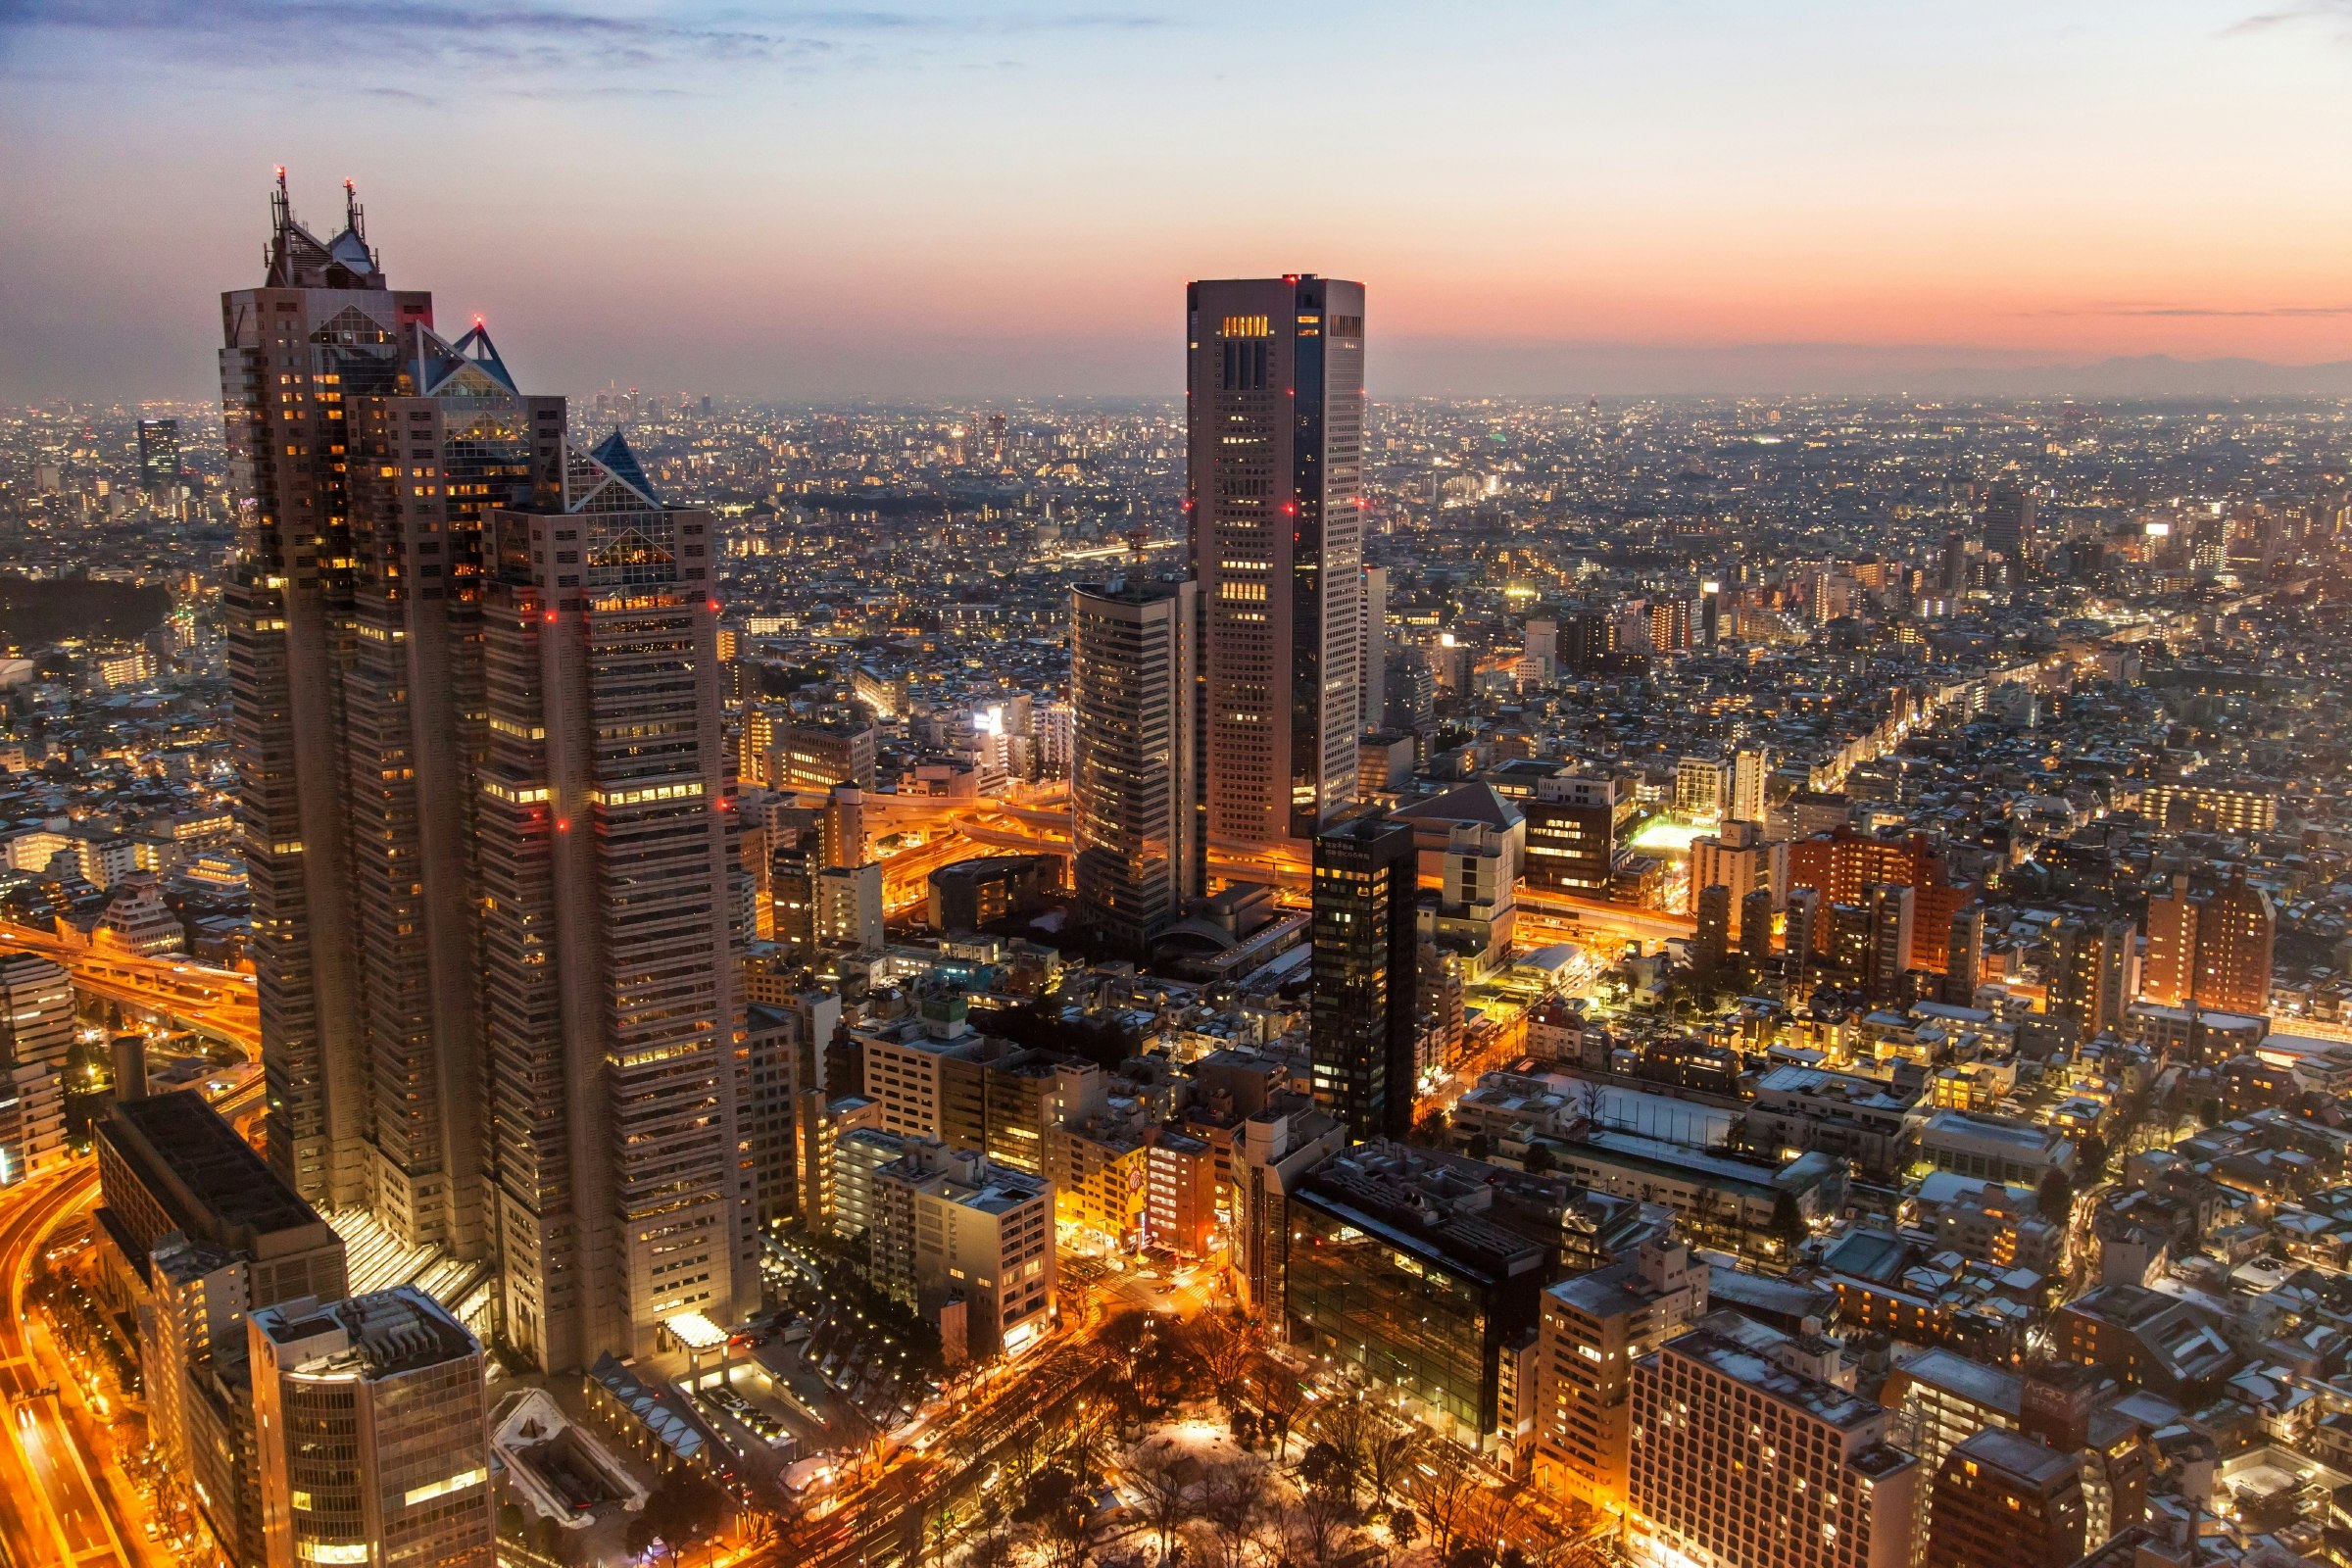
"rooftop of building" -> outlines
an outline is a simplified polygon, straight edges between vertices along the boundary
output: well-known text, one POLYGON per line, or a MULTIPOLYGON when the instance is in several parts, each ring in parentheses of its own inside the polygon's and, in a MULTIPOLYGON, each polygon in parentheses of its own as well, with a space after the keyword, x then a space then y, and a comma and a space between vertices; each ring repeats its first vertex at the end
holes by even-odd
POLYGON ((2022 1410, 2025 1380, 2017 1374, 1973 1359, 1948 1348, 1936 1347, 1915 1352, 1899 1361, 1896 1371, 1912 1382, 1930 1387, 1984 1408, 1998 1410, 2015 1419, 2022 1410))
POLYGON ((221 1117, 201 1093, 192 1089, 117 1102, 98 1127, 98 1136, 114 1145, 151 1186, 157 1175, 184 1190, 205 1213, 173 1215, 185 1225, 200 1227, 207 1216, 227 1228, 261 1236, 325 1224, 323 1218, 221 1117))
POLYGON ((1771 1358, 1772 1348, 1787 1339, 1765 1326, 1726 1311, 1709 1314, 1700 1326, 1669 1342, 1664 1352, 1702 1364, 1720 1375, 1796 1408, 1840 1431, 1854 1430, 1886 1415, 1883 1406, 1832 1385, 1786 1368, 1771 1358))
POLYGON ((2022 1486, 2037 1492, 2053 1490, 2080 1473, 2080 1455, 2064 1453, 2015 1432, 1997 1427, 1984 1427, 1956 1446, 1948 1462, 1967 1461, 1999 1471, 2022 1486))
POLYGON ((1455 1162, 1406 1146, 1373 1143, 1331 1157, 1309 1173, 1292 1195, 1293 1199, 1378 1236, 1455 1274, 1495 1284, 1540 1269, 1546 1257, 1545 1248, 1477 1213, 1493 1200, 1491 1192, 1455 1167, 1455 1162))
POLYGON ((341 1346, 305 1358, 292 1369, 301 1375, 319 1378, 356 1377, 370 1380, 395 1376, 479 1355, 480 1345, 466 1328, 421 1289, 407 1285, 323 1304, 313 1297, 255 1312, 252 1320, 260 1331, 279 1344, 288 1345, 325 1335, 340 1335, 341 1346))

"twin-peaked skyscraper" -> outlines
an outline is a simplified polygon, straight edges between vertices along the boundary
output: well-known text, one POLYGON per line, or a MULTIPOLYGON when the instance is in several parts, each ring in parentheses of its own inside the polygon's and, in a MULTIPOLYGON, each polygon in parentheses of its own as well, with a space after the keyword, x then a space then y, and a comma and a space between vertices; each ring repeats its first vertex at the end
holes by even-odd
POLYGON ((280 175, 264 286, 223 295, 222 403, 242 520, 239 564, 227 591, 233 729, 251 881, 271 1158, 305 1197, 328 1210, 368 1209, 405 1242, 493 1263, 501 1276, 498 1331, 549 1368, 649 1348, 663 1318, 698 1309, 728 1320, 757 1295, 735 1104, 741 1005, 725 897, 731 826, 716 669, 710 519, 665 508, 617 432, 592 449, 567 437, 563 399, 523 395, 480 325, 451 341, 435 329, 429 294, 389 288, 353 201, 342 232, 323 242, 292 218, 280 175))

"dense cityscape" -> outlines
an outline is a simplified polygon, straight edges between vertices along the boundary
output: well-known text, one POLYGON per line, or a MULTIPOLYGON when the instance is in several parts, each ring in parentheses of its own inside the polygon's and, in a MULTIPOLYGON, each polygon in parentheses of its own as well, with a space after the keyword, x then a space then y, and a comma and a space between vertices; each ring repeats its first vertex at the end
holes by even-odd
POLYGON ((706 1564, 1273 1568, 2061 1568, 2352 1563, 2352 472, 2339 401, 1367 398, 1379 287, 1303 273, 1185 285, 1186 380, 1152 398, 792 406, 672 390, 553 388, 443 316, 346 184, 337 222, 306 224, 279 172, 261 276, 223 279, 220 403, 0 408, 0 1272, 6 1564, 706 1564))

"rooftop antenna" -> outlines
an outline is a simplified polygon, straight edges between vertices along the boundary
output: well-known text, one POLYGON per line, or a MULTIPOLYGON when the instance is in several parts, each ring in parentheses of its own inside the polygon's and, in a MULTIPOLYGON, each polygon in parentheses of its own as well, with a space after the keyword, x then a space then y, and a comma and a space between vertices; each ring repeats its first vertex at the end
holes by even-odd
POLYGON ((346 193, 347 224, 356 235, 364 240, 364 208, 357 202, 355 181, 348 177, 342 182, 346 193))
POLYGON ((278 256, 282 253, 284 236, 291 221, 285 166, 277 164, 274 168, 274 187, 270 197, 272 216, 272 239, 265 246, 265 269, 268 272, 275 269, 278 256))

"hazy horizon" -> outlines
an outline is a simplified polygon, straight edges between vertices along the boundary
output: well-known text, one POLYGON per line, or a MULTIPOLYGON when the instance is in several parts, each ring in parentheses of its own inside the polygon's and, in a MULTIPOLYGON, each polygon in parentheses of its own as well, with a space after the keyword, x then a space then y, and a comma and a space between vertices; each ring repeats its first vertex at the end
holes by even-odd
POLYGON ((398 1, 352 13, 317 0, 221 0, 209 6, 24 0, 0 9, 0 398, 203 398, 213 391, 219 292, 258 282, 271 165, 288 165, 297 214, 331 232, 352 176, 394 286, 431 288, 444 323, 481 314, 528 385, 640 385, 779 399, 1152 394, 1178 385, 1184 280, 1313 269, 1367 283, 1372 393, 1537 395, 1965 391, 1982 395, 2352 394, 2351 166, 2323 156, 2352 65, 2352 11, 2309 0, 1887 7, 1843 0, 1489 7, 1464 20, 1388 5, 911 11, 398 1))

